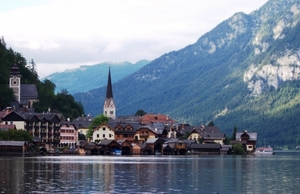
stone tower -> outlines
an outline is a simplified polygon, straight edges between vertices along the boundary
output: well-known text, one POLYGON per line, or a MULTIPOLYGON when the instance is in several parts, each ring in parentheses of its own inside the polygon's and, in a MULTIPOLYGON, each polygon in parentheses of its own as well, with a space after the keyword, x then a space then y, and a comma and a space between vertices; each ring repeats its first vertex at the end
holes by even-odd
POLYGON ((21 75, 18 67, 15 63, 11 69, 10 75, 9 86, 13 91, 14 93, 15 100, 19 102, 20 104, 21 96, 21 75))

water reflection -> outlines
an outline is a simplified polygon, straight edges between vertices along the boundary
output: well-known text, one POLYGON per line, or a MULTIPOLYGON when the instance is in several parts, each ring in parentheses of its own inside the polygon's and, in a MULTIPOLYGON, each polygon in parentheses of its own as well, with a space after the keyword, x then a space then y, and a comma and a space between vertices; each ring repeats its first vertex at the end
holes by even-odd
POLYGON ((148 156, 135 157, 131 156, 125 157, 99 156, 68 156, 46 157, 8 157, 0 158, 0 181, 1 193, 87 193, 203 193, 296 193, 300 182, 297 173, 300 169, 299 163, 300 159, 300 154, 288 155, 279 154, 270 157, 244 156, 148 156))

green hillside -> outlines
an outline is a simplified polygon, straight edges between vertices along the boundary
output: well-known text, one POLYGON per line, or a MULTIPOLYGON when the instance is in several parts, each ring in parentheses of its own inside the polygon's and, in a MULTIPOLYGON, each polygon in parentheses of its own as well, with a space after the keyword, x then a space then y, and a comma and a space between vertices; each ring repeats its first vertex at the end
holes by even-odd
MULTIPOLYGON (((243 13, 237 13, 217 26, 211 31, 199 38, 196 43, 190 45, 180 50, 167 53, 156 59, 133 74, 113 84, 114 98, 117 109, 117 115, 131 115, 141 108, 147 112, 170 114, 169 115, 180 122, 196 125, 207 123, 212 120, 222 131, 226 132, 228 137, 232 135, 233 127, 237 126, 239 130, 258 131, 259 144, 269 143, 274 146, 288 146, 292 148, 299 144, 300 124, 297 118, 300 104, 299 99, 300 61, 299 57, 300 7, 300 0, 283 1, 279 0, 270 0, 264 6, 248 15, 243 13)), ((102 112, 105 94, 105 87, 74 95, 75 99, 82 102, 86 112, 96 116, 102 112)))

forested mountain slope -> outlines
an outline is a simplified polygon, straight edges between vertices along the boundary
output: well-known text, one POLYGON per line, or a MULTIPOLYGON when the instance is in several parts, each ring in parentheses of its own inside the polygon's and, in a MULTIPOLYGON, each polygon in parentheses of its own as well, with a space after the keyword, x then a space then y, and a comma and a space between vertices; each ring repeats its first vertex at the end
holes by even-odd
MULTIPOLYGON (((273 145, 294 147, 300 143, 300 122, 298 118, 300 111, 300 93, 299 88, 300 80, 300 0, 270 0, 264 6, 248 15, 243 13, 237 13, 217 26, 211 31, 203 35, 194 43, 180 50, 170 52, 156 59, 133 74, 113 84, 114 98, 117 109, 117 115, 131 115, 141 108, 147 112, 168 114, 180 122, 198 125, 212 121, 230 137, 235 125, 241 130, 258 131, 259 144, 267 143, 273 145)), ((87 92, 75 94, 75 99, 82 102, 86 112, 95 115, 102 113, 105 94, 105 87, 87 92)))

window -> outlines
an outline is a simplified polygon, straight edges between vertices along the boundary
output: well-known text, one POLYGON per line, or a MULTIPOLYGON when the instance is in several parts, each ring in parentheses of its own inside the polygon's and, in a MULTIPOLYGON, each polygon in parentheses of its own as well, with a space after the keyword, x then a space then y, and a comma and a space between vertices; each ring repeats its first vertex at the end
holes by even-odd
POLYGON ((107 130, 105 129, 107 128, 103 127, 103 131, 107 130))
POLYGON ((105 134, 103 134, 103 138, 105 138, 105 134))
POLYGON ((112 136, 112 134, 109 134, 109 138, 113 137, 112 136))
POLYGON ((110 114, 114 114, 114 111, 110 111, 110 114))
POLYGON ((99 134, 97 134, 97 138, 99 138, 99 134))

